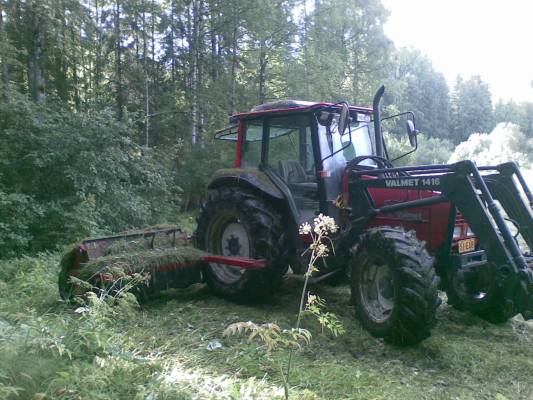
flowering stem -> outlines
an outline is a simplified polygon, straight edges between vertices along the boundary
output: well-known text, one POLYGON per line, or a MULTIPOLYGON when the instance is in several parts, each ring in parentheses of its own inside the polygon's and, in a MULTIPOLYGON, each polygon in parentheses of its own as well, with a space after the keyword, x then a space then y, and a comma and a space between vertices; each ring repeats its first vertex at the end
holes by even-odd
MULTIPOLYGON (((313 250, 311 255, 310 260, 308 267, 308 271, 305 274, 305 278, 300 301, 299 310, 296 323, 296 330, 299 330, 303 310, 305 297, 308 281, 312 271, 312 267, 314 264, 316 258, 315 255, 315 250, 313 250)), ((285 389, 285 399, 288 400, 289 398, 288 387, 292 358, 294 350, 292 346, 289 351, 289 355, 286 375, 285 375, 284 379, 285 389)))
POLYGON ((285 376, 281 363, 281 361, 278 365, 279 367, 280 373, 282 377, 284 388, 284 396, 286 400, 290 399, 289 398, 289 391, 288 380, 287 382, 288 377, 285 376))
MULTIPOLYGON (((328 232, 335 233, 338 228, 335 223, 334 219, 320 214, 314 220, 314 227, 312 228, 309 223, 305 223, 300 226, 299 234, 310 235, 313 243, 303 252, 302 257, 308 250, 312 250, 308 265, 308 268, 305 274, 304 284, 302 290, 295 330, 299 331, 302 317, 309 279, 315 270, 315 262, 320 258, 327 256, 328 248, 322 242, 323 237, 326 237, 331 243, 331 239, 327 238, 328 232)), ((289 400, 289 380, 294 347, 290 346, 287 369, 285 376, 281 370, 284 386, 285 400, 289 400)))

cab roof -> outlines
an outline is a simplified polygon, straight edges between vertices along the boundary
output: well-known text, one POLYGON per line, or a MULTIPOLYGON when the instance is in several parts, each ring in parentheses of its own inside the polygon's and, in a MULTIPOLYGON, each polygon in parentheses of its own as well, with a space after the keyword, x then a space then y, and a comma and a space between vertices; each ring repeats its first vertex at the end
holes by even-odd
MULTIPOLYGON (((318 102, 312 102, 297 100, 282 100, 265 103, 255 106, 249 112, 237 113, 232 116, 231 119, 236 120, 255 118, 265 115, 295 112, 303 112, 325 107, 331 107, 336 105, 336 103, 318 102)), ((367 114, 372 112, 371 108, 355 106, 349 106, 350 110, 367 114)))

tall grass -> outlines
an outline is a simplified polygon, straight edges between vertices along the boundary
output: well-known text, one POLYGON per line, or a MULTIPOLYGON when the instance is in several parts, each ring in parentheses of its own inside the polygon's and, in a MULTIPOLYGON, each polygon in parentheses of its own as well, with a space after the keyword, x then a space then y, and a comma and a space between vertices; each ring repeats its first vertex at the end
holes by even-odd
MULTIPOLYGON (((214 296, 202 285, 169 292, 140 306, 129 295, 112 305, 91 297, 85 304, 66 304, 60 301, 56 286, 59 256, 44 253, 38 257, 14 259, 0 263, 0 399, 158 399, 283 399, 283 383, 279 375, 278 365, 287 361, 285 350, 274 350, 267 355, 255 342, 244 342, 238 338, 223 338, 222 333, 229 324, 240 321, 272 322, 282 326, 292 326, 300 302, 301 282, 288 280, 280 292, 271 302, 253 307, 231 303, 214 296), (207 350, 208 343, 219 340, 224 347, 211 351, 207 350)), ((398 349, 372 337, 354 320, 348 286, 329 287, 320 285, 309 288, 315 294, 328 299, 328 310, 336 314, 346 329, 346 335, 336 338, 311 319, 305 319, 305 325, 313 334, 313 345, 294 353, 290 384, 291 396, 300 399, 396 399, 403 398, 430 399, 533 399, 533 323, 517 319, 500 326, 491 325, 477 318, 442 305, 437 314, 439 322, 431 337, 416 347, 398 349)))

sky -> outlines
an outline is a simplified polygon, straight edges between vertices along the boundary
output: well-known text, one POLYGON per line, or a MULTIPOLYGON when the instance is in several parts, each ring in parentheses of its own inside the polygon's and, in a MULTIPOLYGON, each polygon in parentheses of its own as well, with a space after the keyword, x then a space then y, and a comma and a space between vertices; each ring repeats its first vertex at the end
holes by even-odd
POLYGON ((521 101, 533 101, 533 0, 381 0, 390 13, 389 19, 384 28, 388 37, 393 40, 397 47, 411 47, 419 49, 431 59, 435 70, 443 73, 452 89, 458 74, 465 78, 478 74, 490 86, 494 103, 499 99, 521 101))

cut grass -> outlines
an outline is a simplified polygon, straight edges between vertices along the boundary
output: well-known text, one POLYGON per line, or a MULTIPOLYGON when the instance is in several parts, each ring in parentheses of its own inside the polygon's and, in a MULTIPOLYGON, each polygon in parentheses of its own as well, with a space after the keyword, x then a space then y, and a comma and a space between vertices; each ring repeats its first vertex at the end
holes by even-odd
MULTIPOLYGON (((222 338, 222 332, 231 323, 250 320, 258 323, 275 322, 283 328, 290 328, 296 319, 301 283, 290 278, 271 302, 254 306, 238 305, 216 297, 202 284, 187 289, 169 291, 142 305, 140 309, 130 308, 128 312, 120 306, 95 310, 93 315, 73 313, 75 307, 59 302, 55 284, 57 257, 45 257, 6 262, 0 268, 0 318, 10 323, 10 328, 0 330, 0 394, 8 393, 4 398, 32 398, 37 392, 50 399, 82 398, 183 399, 262 399, 281 398, 283 393, 278 365, 286 363, 287 353, 278 350, 267 355, 260 343, 236 337, 222 338), (221 341, 223 348, 207 351, 207 345, 214 340, 221 341), (19 387, 18 396, 7 391, 12 387, 19 387), (59 354, 60 346, 72 352, 59 354)), ((533 324, 516 318, 503 326, 494 326, 466 313, 459 312, 443 304, 438 311, 438 324, 429 339, 414 347, 400 348, 388 345, 365 332, 354 318, 348 287, 315 286, 310 289, 328 301, 328 311, 334 312, 344 324, 347 334, 335 339, 322 333, 317 323, 304 318, 303 325, 314 334, 311 345, 296 353, 290 383, 293 399, 533 399, 533 324)))
POLYGON ((196 270, 196 274, 200 276, 199 268, 205 253, 198 249, 192 247, 190 237, 175 226, 165 225, 158 225, 142 230, 130 231, 107 237, 89 238, 78 244, 68 247, 61 258, 59 282, 62 298, 70 298, 71 294, 75 292, 79 294, 96 286, 100 287, 104 276, 107 288, 120 288, 129 280, 131 288, 135 288, 139 293, 145 293, 153 287, 155 282, 161 281, 165 287, 179 287, 184 285, 172 285, 161 269, 170 268, 192 268, 196 270), (158 278, 159 272, 163 272, 162 278, 158 278), (71 282, 70 275, 77 283, 71 282))
MULTIPOLYGON (((308 390, 318 398, 330 399, 353 398, 477 398, 494 398, 497 394, 510 398, 531 398, 533 394, 533 351, 530 347, 533 333, 533 325, 516 319, 498 328, 475 317, 454 310, 444 305, 439 311, 439 323, 431 338, 416 347, 404 348, 393 347, 371 337, 353 318, 353 308, 349 302, 349 291, 347 287, 332 288, 316 287, 318 293, 329 300, 329 310, 337 314, 344 324, 348 332, 338 340, 321 334, 315 323, 306 324, 315 333, 311 346, 297 354, 291 382, 297 391, 308 390)), ((284 363, 287 355, 279 351, 266 357, 256 343, 248 343, 234 339, 224 341, 226 347, 215 353, 205 353, 205 346, 209 339, 220 338, 221 330, 230 323, 238 321, 274 322, 286 327, 292 325, 297 307, 299 284, 292 282, 285 285, 279 297, 273 303, 254 307, 240 306, 213 298, 204 288, 190 289, 171 298, 144 305, 151 308, 147 318, 148 324, 155 324, 161 332, 173 330, 178 320, 181 328, 190 329, 192 334, 169 345, 174 356, 184 347, 188 348, 183 357, 191 357, 191 364, 207 366, 215 374, 237 371, 242 377, 262 377, 266 375, 277 385, 281 385, 276 367, 279 360, 284 363), (175 308, 172 326, 167 327, 165 315, 175 308), (211 317, 206 320, 203 316, 207 314, 211 317), (186 299, 185 309, 182 303, 186 299)))
POLYGON ((95 276, 102 273, 110 273, 117 276, 130 275, 136 273, 154 273, 159 266, 171 264, 175 264, 192 265, 200 262, 205 253, 202 251, 189 246, 182 246, 174 248, 162 248, 150 250, 138 250, 134 252, 104 256, 87 262, 80 270, 78 277, 83 280, 89 281, 95 276))

